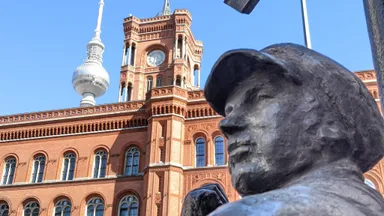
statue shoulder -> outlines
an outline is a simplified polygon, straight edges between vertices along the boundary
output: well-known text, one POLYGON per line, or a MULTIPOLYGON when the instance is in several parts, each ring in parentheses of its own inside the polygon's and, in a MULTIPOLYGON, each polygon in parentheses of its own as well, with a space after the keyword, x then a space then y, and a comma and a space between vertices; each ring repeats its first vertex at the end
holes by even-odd
POLYGON ((232 215, 241 216, 252 215, 275 216, 283 216, 292 214, 299 216, 315 215, 322 215, 324 212, 320 210, 316 200, 313 199, 313 196, 308 196, 311 190, 307 188, 296 188, 292 190, 278 190, 257 195, 248 196, 238 201, 234 202, 228 203, 218 208, 209 215, 212 216, 228 216, 232 215))
POLYGON ((230 216, 234 215, 239 216, 259 215, 268 216, 283 216, 290 215, 301 216, 316 215, 320 216, 325 215, 346 215, 350 216, 373 215, 382 215, 383 211, 378 204, 376 209, 372 207, 375 205, 365 205, 368 203, 362 203, 362 205, 355 205, 359 202, 342 193, 334 193, 327 191, 323 191, 300 185, 287 188, 245 197, 241 200, 223 205, 210 214, 212 216, 230 216), (368 212, 370 214, 364 214, 368 212))

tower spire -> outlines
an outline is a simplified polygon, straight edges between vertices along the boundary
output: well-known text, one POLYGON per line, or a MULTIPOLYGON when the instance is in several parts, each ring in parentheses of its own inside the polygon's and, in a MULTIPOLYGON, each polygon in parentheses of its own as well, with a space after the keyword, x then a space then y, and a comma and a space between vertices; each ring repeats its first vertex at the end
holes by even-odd
POLYGON ((98 40, 97 39, 101 41, 100 37, 101 31, 101 26, 103 10, 104 4, 104 0, 100 0, 99 5, 99 9, 97 23, 95 31, 95 34, 93 39, 94 39, 98 40))
POLYGON ((86 59, 83 64, 76 69, 74 73, 72 78, 72 82, 73 86, 78 93, 83 97, 81 101, 80 106, 84 107, 87 106, 91 106, 96 105, 95 98, 100 96, 104 94, 109 86, 110 81, 108 72, 104 68, 102 64, 103 62, 102 57, 104 50, 104 45, 101 40, 100 36, 101 32, 101 24, 104 4, 104 0, 100 0, 99 7, 97 23, 94 36, 91 41, 87 45, 87 55, 86 59))
POLYGON ((161 12, 159 12, 157 16, 161 16, 170 15, 171 13, 170 3, 169 0, 164 0, 164 4, 163 9, 161 12))

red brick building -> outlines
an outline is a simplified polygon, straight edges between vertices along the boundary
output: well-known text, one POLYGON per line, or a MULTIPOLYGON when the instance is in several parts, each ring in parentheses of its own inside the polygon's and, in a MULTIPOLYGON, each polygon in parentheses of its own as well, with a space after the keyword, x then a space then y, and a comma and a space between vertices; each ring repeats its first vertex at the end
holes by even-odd
MULTIPOLYGON (((125 19, 123 24, 125 38, 120 80, 119 103, 5 116, 0 116, 0 216, 59 215, 72 216, 87 215, 139 215, 144 216, 179 215, 184 197, 189 191, 208 183, 219 183, 224 189, 231 202, 240 198, 231 185, 230 176, 227 169, 226 141, 217 126, 221 118, 208 105, 200 88, 200 66, 203 50, 203 44, 194 38, 191 28, 191 14, 186 10, 175 10, 173 14, 163 14, 154 18, 142 19, 131 16, 125 19)), ((384 195, 384 161, 365 175, 369 183, 384 195)), ((365 82, 375 98, 378 98, 375 74, 371 71, 355 73, 365 82)))

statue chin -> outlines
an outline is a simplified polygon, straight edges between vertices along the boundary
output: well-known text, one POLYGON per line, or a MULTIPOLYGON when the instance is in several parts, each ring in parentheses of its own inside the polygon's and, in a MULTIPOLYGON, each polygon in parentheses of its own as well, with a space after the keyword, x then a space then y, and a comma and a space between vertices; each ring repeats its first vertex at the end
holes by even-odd
POLYGON ((274 181, 270 175, 271 173, 259 166, 248 163, 240 167, 238 166, 231 171, 232 183, 233 186, 241 196, 245 196, 250 195, 266 192, 270 186, 266 183, 274 181))

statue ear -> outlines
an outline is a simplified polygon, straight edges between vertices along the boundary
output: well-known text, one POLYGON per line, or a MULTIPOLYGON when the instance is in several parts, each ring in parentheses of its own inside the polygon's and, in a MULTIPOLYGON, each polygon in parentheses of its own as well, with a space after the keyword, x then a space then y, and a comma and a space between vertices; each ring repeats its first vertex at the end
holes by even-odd
MULTIPOLYGON (((346 140, 345 131, 342 125, 336 122, 329 122, 331 123, 324 124, 319 127, 317 132, 317 136, 320 140, 322 144, 318 143, 322 148, 326 147, 327 148, 332 149, 333 152, 338 152, 347 150, 346 149, 345 143, 344 141, 346 140)), ((315 148, 319 148, 320 146, 319 146, 315 148)))

